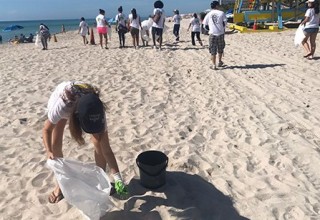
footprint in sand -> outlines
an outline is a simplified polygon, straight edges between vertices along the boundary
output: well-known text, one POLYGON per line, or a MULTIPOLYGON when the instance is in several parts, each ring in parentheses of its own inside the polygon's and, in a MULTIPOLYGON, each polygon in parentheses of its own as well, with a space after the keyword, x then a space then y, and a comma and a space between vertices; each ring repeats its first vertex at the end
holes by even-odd
POLYGON ((296 206, 291 207, 287 208, 286 212, 285 212, 283 217, 284 217, 285 220, 300 220, 304 219, 305 216, 303 211, 298 207, 296 206))

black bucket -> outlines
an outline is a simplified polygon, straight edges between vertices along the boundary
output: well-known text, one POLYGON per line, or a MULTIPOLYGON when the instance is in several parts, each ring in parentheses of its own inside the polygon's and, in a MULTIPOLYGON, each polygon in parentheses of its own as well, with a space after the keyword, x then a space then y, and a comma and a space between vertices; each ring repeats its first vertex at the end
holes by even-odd
POLYGON ((166 169, 168 162, 168 158, 164 153, 157 151, 146 151, 139 154, 136 160, 137 166, 139 167, 140 175, 140 181, 143 186, 150 189, 155 189, 160 187, 166 183, 166 169))

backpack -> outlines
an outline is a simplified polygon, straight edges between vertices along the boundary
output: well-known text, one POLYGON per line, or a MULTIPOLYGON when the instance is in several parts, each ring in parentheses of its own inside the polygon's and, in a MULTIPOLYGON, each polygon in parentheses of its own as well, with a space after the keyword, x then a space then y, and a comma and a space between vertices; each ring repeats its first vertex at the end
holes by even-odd
POLYGON ((156 10, 155 15, 153 17, 153 21, 157 24, 158 24, 161 18, 162 14, 163 13, 159 10, 156 10))

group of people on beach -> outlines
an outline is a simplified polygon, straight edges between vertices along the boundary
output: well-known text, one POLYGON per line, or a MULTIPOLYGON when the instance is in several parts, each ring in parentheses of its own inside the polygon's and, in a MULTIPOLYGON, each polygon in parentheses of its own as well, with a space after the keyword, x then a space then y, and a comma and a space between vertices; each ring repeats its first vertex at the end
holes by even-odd
POLYGON ((30 34, 27 38, 24 34, 20 34, 20 36, 19 38, 16 34, 14 37, 15 38, 10 39, 9 42, 13 44, 24 43, 32 43, 33 41, 34 36, 31 32, 30 34))
MULTIPOLYGON (((119 40, 119 48, 126 48, 126 33, 130 33, 132 37, 132 44, 135 49, 140 48, 140 38, 143 46, 148 46, 150 38, 152 38, 153 48, 161 50, 163 41, 163 34, 165 27, 166 17, 164 9, 164 3, 159 0, 154 2, 154 9, 148 20, 142 21, 140 16, 135 8, 133 8, 127 18, 121 5, 118 9, 118 13, 115 17, 115 29, 118 34, 119 40)), ((210 5, 212 10, 206 14, 200 14, 194 13, 188 27, 188 32, 191 28, 191 41, 192 45, 196 45, 196 39, 202 47, 203 45, 201 38, 201 33, 209 35, 209 50, 213 64, 212 69, 217 69, 224 65, 222 58, 225 42, 224 38, 227 21, 226 15, 219 7, 219 1, 212 1, 210 5)), ((305 39, 304 37, 302 44, 306 52, 304 58, 313 59, 316 47, 316 39, 319 28, 319 4, 318 0, 307 0, 308 9, 305 15, 305 19, 300 24, 304 26, 305 39)), ((105 10, 99 8, 99 13, 95 20, 101 48, 108 49, 108 35, 111 39, 111 26, 106 19, 105 14, 105 10)), ((178 9, 174 9, 172 21, 174 23, 173 28, 173 33, 177 43, 180 39, 180 23, 182 18, 178 9)), ((88 44, 89 26, 83 17, 80 20, 78 33, 82 36, 84 46, 88 44)), ((44 50, 47 49, 47 40, 49 35, 40 34, 44 50)))
MULTIPOLYGON (((115 17, 116 27, 115 29, 118 34, 119 40, 119 48, 126 48, 126 33, 130 33, 132 37, 132 43, 135 49, 140 48, 140 37, 144 46, 148 45, 149 38, 151 33, 154 48, 157 48, 156 43, 159 43, 159 49, 161 49, 162 43, 162 35, 166 17, 163 9, 164 5, 162 1, 156 1, 154 4, 154 8, 153 15, 149 16, 149 19, 145 21, 141 21, 141 17, 140 16, 135 8, 131 9, 131 13, 127 16, 123 12, 122 6, 119 7, 117 15, 115 17)), ((111 30, 111 26, 108 22, 105 17, 105 12, 103 9, 99 9, 99 14, 96 18, 96 22, 97 30, 99 37, 99 41, 101 48, 108 49, 108 34, 111 30)), ((80 23, 80 27, 79 32, 84 33, 86 29, 81 27, 84 26, 80 23)))
MULTIPOLYGON (((122 5, 118 9, 118 13, 115 18, 116 24, 116 28, 119 38, 119 48, 125 48, 126 39, 125 34, 130 31, 134 48, 140 48, 139 40, 140 36, 144 47, 148 45, 149 38, 151 33, 153 48, 161 50, 163 41, 163 34, 165 26, 166 17, 164 9, 163 10, 164 5, 162 1, 156 1, 154 4, 153 14, 149 16, 149 19, 141 22, 141 18, 134 7, 131 11, 131 15, 129 13, 128 20, 123 11, 122 5)), ((224 64, 222 60, 222 57, 225 46, 225 42, 224 38, 227 19, 225 14, 219 7, 219 1, 212 1, 210 5, 212 10, 206 15, 200 18, 199 18, 197 13, 194 13, 192 18, 189 23, 188 32, 191 28, 191 41, 192 45, 196 45, 195 37, 201 46, 203 45, 200 35, 202 33, 207 33, 209 36, 209 49, 213 65, 212 69, 217 69, 217 67, 222 67, 224 64)), ((99 14, 96 18, 97 31, 99 36, 99 41, 101 48, 108 49, 108 39, 107 34, 110 28, 110 26, 105 17, 105 12, 103 9, 99 9, 99 14)), ((179 42, 180 38, 180 23, 182 19, 178 9, 175 9, 173 18, 172 19, 174 23, 173 32, 176 42, 179 42)), ((86 38, 88 26, 82 17, 79 26, 79 32, 83 38, 84 45, 88 42, 86 38)))

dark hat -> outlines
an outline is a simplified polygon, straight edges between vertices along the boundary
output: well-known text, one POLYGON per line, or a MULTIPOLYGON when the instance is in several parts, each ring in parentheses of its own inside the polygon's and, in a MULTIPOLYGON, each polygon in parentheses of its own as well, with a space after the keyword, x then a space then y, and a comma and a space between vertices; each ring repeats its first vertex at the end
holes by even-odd
POLYGON ((94 133, 99 133, 103 131, 105 127, 105 115, 104 108, 103 104, 99 98, 96 94, 87 94, 82 96, 81 96, 78 102, 77 109, 79 119, 81 128, 87 133, 93 134, 94 133))
POLYGON ((217 8, 215 7, 220 5, 218 1, 212 1, 211 4, 211 9, 217 8))
POLYGON ((162 9, 164 6, 163 2, 159 0, 155 2, 154 3, 154 8, 158 8, 162 9))

